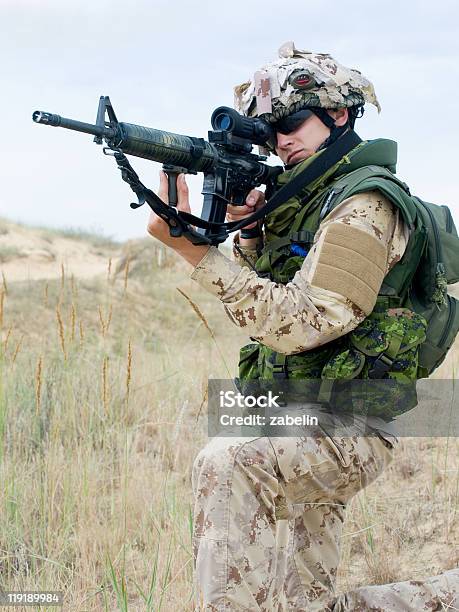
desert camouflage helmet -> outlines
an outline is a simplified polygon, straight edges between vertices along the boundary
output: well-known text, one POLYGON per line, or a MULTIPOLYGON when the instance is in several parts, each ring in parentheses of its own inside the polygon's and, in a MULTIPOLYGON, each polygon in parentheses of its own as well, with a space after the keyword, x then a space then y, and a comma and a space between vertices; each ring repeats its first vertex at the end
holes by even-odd
POLYGON ((254 74, 253 79, 234 88, 236 109, 244 115, 253 117, 260 116, 272 123, 305 107, 320 107, 326 109, 359 106, 369 102, 375 105, 379 113, 380 107, 373 86, 358 70, 348 68, 340 64, 329 55, 295 49, 294 43, 290 41, 283 44, 279 50, 279 59, 264 66, 254 74))

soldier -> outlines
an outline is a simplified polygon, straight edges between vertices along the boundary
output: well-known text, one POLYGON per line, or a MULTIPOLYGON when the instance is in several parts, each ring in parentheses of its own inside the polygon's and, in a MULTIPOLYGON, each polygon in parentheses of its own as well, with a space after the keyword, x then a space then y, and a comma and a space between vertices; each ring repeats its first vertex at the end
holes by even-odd
MULTIPOLYGON (((399 208, 378 188, 339 190, 341 180, 357 168, 382 167, 395 171, 396 143, 378 140, 361 143, 264 219, 264 226, 253 224, 235 237, 233 262, 214 247, 196 246, 184 238, 170 238, 168 226, 152 212, 147 231, 169 246, 195 267, 190 277, 221 301, 231 322, 245 331, 253 342, 241 351, 240 379, 287 377, 299 372, 304 378, 356 376, 371 378, 372 365, 346 342, 354 331, 362 330, 361 323, 384 326, 384 317, 372 318, 375 311, 398 305, 378 296, 386 276, 402 258, 411 234, 399 208)), ((398 587, 370 587, 335 599, 335 585, 346 505, 356 493, 376 479, 392 459, 398 440, 390 425, 376 413, 360 421, 357 415, 344 438, 331 435, 325 413, 314 435, 280 437, 215 437, 199 454, 194 465, 194 551, 199 603, 207 610, 367 610, 374 603, 381 609, 420 610, 419 603, 431 598, 438 581, 413 597, 412 590, 400 588, 402 607, 389 608, 398 587), (362 421, 373 436, 362 436, 362 421)), ((279 176, 277 188, 294 179, 353 127, 367 101, 380 109, 372 84, 359 72, 342 66, 329 55, 297 50, 291 42, 279 49, 279 59, 263 67, 253 79, 235 88, 236 106, 245 116, 261 116, 274 126, 277 138, 267 146, 285 163, 285 171, 279 176)), ((396 356, 405 338, 391 339, 379 373, 399 373, 411 379, 416 376, 417 348, 425 330, 425 322, 403 309, 390 310, 390 321, 399 316, 414 342, 403 361, 396 356)), ((264 194, 253 189, 244 207, 228 206, 228 220, 240 220, 264 205, 264 194)), ((189 210, 187 186, 183 174, 178 179, 179 210, 189 210)), ((167 202, 167 178, 162 173, 159 194, 167 202)), ((320 397, 307 397, 309 401, 321 410, 320 397)))

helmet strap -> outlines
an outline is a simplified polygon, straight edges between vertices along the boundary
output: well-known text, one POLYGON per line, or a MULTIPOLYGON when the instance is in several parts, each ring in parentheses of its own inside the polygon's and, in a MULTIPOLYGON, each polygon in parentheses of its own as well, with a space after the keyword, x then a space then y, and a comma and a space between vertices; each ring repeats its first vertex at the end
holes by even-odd
POLYGON ((349 129, 350 125, 348 120, 343 126, 336 127, 335 120, 331 117, 325 109, 318 107, 310 107, 310 109, 322 122, 326 127, 330 129, 330 134, 328 138, 318 147, 317 151, 321 150, 327 147, 338 139, 343 133, 349 129))

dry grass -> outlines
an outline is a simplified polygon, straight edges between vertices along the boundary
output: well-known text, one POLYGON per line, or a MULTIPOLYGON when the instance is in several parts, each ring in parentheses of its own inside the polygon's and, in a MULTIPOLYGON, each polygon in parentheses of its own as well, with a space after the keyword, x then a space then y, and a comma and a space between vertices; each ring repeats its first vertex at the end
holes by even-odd
POLYGON ((0 430, 1 476, 5 491, 1 501, 0 548, 1 587, 11 589, 48 589, 65 590, 66 610, 183 610, 191 596, 191 514, 190 473, 193 457, 205 440, 206 422, 202 409, 204 384, 209 375, 227 377, 224 359, 233 363, 238 345, 229 346, 224 337, 224 314, 216 309, 210 297, 199 296, 187 273, 178 270, 172 257, 155 249, 151 241, 130 246, 124 265, 114 272, 107 258, 107 273, 90 281, 72 281, 61 269, 55 280, 8 282, 8 296, 2 291, 0 430), (199 299, 202 315, 216 335, 212 339, 200 320, 176 289, 178 283, 195 304, 199 299))
MULTIPOLYGON (((226 362, 234 373, 238 347, 247 339, 230 325, 219 304, 195 285, 170 254, 150 241, 128 244, 125 257, 115 271, 107 255, 107 272, 92 280, 72 281, 63 272, 54 280, 15 283, 3 278, 1 343, 0 434, 1 474, 0 573, 2 589, 63 589, 68 611, 161 610, 190 610, 192 590, 190 472, 194 456, 206 441, 205 392, 208 377, 228 377, 226 362)), ((381 478, 352 500, 349 506, 339 578, 340 590, 363 584, 421 577, 458 565, 459 451, 457 439, 403 439, 395 460, 381 478)))

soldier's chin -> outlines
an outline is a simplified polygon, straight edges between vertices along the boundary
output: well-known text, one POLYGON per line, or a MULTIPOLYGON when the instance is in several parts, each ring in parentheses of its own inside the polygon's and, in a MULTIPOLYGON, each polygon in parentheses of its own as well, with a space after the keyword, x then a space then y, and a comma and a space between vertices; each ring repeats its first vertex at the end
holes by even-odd
POLYGON ((309 157, 310 155, 305 151, 301 151, 297 153, 296 153, 290 157, 288 159, 287 165, 290 167, 295 165, 303 161, 309 157))

